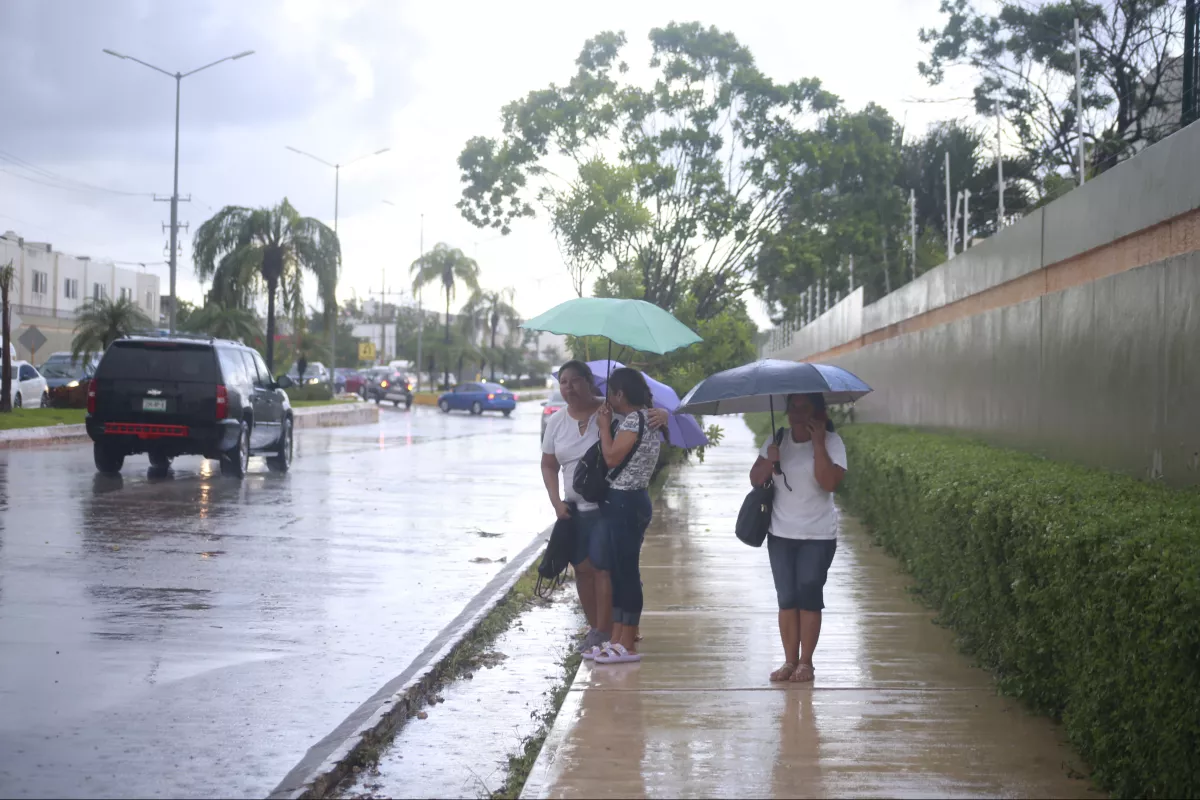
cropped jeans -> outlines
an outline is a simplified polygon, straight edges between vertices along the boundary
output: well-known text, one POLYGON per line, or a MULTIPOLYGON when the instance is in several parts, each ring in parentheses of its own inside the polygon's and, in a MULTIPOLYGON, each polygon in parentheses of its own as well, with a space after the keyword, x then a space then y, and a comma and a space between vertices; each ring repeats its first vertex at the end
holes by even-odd
POLYGON ((640 552, 645 533, 652 517, 652 503, 647 489, 627 490, 609 489, 601 507, 610 541, 609 550, 613 591, 613 622, 621 625, 638 626, 643 608, 643 594, 640 573, 640 552))

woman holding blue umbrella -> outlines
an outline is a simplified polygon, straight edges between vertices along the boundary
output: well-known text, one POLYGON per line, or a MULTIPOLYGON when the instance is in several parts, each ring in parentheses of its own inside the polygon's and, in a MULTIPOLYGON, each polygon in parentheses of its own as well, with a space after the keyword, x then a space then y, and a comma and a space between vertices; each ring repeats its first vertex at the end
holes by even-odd
POLYGON ((679 410, 703 414, 727 414, 786 410, 788 424, 764 444, 750 472, 751 483, 757 487, 774 484, 767 541, 778 604, 778 624, 786 662, 769 676, 772 681, 811 682, 815 677, 814 656, 821 630, 824 585, 836 550, 840 517, 833 496, 848 468, 845 445, 827 416, 828 403, 850 402, 870 392, 871 388, 851 373, 835 366, 770 360, 764 360, 708 377, 686 395, 679 410))

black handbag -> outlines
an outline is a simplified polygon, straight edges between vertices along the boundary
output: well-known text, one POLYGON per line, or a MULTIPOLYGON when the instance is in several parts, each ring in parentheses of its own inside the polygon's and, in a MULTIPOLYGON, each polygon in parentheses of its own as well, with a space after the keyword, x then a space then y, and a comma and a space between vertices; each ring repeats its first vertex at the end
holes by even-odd
MULTIPOLYGON (((738 515, 735 528, 737 538, 751 547, 761 547, 768 534, 772 517, 774 495, 775 491, 774 478, 770 478, 763 486, 753 487, 744 500, 738 515)), ((779 446, 787 429, 782 427, 775 433, 774 444, 779 446)))
MULTIPOLYGON (((598 441, 589 448, 577 464, 572 483, 573 490, 588 503, 599 503, 603 501, 609 486, 609 479, 615 479, 627 466, 642 443, 645 431, 646 421, 645 414, 638 411, 639 423, 639 432, 634 446, 621 463, 610 471, 604 459, 601 443, 598 441)), ((615 438, 619 424, 613 420, 610 434, 615 438)))

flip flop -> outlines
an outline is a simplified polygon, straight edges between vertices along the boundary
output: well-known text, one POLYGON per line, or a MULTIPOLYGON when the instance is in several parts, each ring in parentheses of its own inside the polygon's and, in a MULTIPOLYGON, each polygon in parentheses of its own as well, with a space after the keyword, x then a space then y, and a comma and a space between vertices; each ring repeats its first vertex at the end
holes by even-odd
POLYGON ((815 671, 812 666, 805 664, 801 664, 795 670, 788 680, 794 683, 809 683, 815 681, 815 671))
POLYGON ((595 660, 600 655, 609 647, 609 643, 606 642, 602 645, 595 645, 584 651, 581 655, 584 660, 595 660))
POLYGON ((622 645, 618 643, 614 644, 610 643, 601 654, 594 656, 595 663, 602 664, 611 664, 640 662, 642 658, 641 654, 637 653, 631 653, 622 645))
POLYGON ((799 665, 788 662, 770 674, 770 682, 787 682, 791 680, 799 665))

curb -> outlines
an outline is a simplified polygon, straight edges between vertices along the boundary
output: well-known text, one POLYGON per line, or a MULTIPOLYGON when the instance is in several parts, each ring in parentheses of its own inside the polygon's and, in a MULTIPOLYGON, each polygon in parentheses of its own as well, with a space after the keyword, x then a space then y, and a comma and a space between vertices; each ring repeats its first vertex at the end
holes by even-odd
POLYGON ((89 441, 85 424, 63 424, 51 426, 24 428, 0 431, 0 449, 15 449, 89 441))
POLYGON ((555 720, 529 773, 518 797, 522 800, 542 800, 548 796, 549 789, 553 786, 552 772, 555 768, 558 751, 565 743, 580 715, 584 690, 576 690, 574 685, 582 671, 582 666, 576 672, 565 698, 556 715, 555 720))
POLYGON ((320 406, 294 409, 293 416, 296 429, 344 426, 377 423, 379 419, 379 407, 373 404, 357 403, 324 407, 320 406))
MULTIPOLYGON (((88 442, 90 439, 83 424, 64 425, 24 428, 0 431, 0 450, 29 448, 88 442)), ((377 423, 379 419, 379 410, 373 406, 367 407, 356 405, 302 408, 294 410, 295 429, 344 426, 377 423)))
POLYGON ((538 535, 483 588, 459 615, 446 626, 405 671, 387 683, 349 716, 333 731, 311 748, 297 765, 268 796, 268 800, 305 800, 324 797, 350 775, 357 756, 377 747, 393 735, 422 704, 422 698, 433 689, 442 664, 464 640, 473 634, 488 615, 509 593, 515 584, 537 560, 552 530, 552 525, 538 535))

